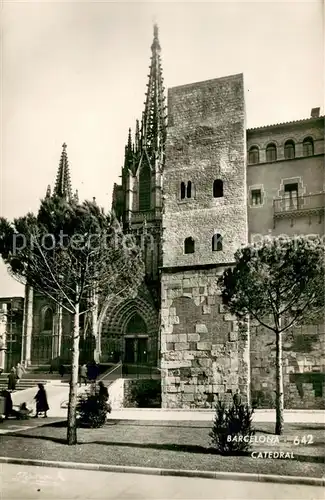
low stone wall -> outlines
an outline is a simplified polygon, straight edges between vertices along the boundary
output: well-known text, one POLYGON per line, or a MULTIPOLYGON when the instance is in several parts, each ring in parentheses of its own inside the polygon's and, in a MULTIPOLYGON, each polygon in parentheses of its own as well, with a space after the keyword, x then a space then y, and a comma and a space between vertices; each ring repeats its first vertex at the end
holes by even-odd
POLYGON ((132 408, 136 407, 136 405, 131 395, 131 391, 132 387, 136 381, 137 380, 128 379, 124 379, 124 394, 123 407, 128 408, 132 408))
POLYGON ((161 390, 160 383, 160 379, 124 379, 124 408, 145 408, 160 408, 161 406, 160 396, 161 390), (134 396, 131 391, 135 388, 139 389, 138 390, 138 394, 137 401, 134 400, 134 396), (140 396, 141 394, 142 398, 140 396))
POLYGON ((123 408, 124 400, 124 379, 120 378, 116 380, 109 386, 108 390, 109 394, 109 400, 113 409, 118 409, 123 408))
MULTIPOLYGON (((324 325, 303 325, 291 329, 283 335, 283 369, 284 397, 285 409, 321 409, 325 408, 324 396, 325 392, 325 332, 324 325)), ((274 333, 252 322, 250 327, 251 345, 251 389, 252 401, 256 403, 258 408, 275 408, 275 340, 274 333)))

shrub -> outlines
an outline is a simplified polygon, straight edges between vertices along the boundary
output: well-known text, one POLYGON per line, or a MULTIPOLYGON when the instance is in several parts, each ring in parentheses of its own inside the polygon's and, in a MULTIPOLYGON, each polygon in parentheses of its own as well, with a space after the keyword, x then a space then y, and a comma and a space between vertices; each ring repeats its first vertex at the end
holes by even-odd
POLYGON ((161 384, 160 380, 139 380, 131 386, 131 399, 135 402, 137 406, 141 408, 160 407, 161 405, 161 384))
POLYGON ((107 415, 107 402, 100 398, 96 392, 91 394, 85 394, 79 397, 79 400, 77 406, 77 411, 79 415, 79 424, 86 427, 97 428, 102 426, 105 424, 107 415))
POLYGON ((212 445, 218 453, 225 455, 246 453, 251 449, 250 438, 256 433, 252 427, 252 417, 254 410, 250 409, 248 405, 240 404, 233 404, 230 408, 226 408, 225 404, 219 401, 216 407, 216 412, 213 426, 209 436, 211 437, 212 445))

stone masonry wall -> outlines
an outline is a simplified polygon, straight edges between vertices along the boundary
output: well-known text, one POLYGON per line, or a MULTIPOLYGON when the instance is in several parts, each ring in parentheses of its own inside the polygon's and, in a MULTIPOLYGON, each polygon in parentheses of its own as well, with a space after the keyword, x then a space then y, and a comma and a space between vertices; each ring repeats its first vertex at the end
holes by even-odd
MULTIPOLYGON (((240 389, 244 400, 248 398, 249 376, 249 349, 247 333, 239 332, 235 318, 224 311, 220 295, 217 289, 216 270, 189 271, 163 275, 162 284, 162 304, 161 315, 162 321, 161 344, 162 394, 162 408, 208 408, 213 406, 218 399, 231 402, 236 389, 240 389)), ((217 271, 220 275, 225 270, 221 266, 217 271)))
MULTIPOLYGON (((283 363, 285 408, 310 409, 325 408, 324 396, 325 390, 325 329, 323 325, 305 325, 291 329, 283 335, 283 363)), ((256 402, 258 407, 272 408, 275 404, 275 339, 273 333, 262 327, 252 323, 250 327, 251 347, 251 400, 256 402)))

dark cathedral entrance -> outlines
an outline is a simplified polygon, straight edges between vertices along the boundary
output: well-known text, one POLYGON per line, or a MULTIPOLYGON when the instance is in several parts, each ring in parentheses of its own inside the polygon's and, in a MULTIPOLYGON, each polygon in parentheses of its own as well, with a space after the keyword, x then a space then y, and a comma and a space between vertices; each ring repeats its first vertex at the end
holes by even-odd
POLYGON ((124 349, 124 362, 130 364, 146 364, 148 361, 148 338, 146 325, 140 315, 136 313, 130 320, 127 326, 125 334, 124 349))

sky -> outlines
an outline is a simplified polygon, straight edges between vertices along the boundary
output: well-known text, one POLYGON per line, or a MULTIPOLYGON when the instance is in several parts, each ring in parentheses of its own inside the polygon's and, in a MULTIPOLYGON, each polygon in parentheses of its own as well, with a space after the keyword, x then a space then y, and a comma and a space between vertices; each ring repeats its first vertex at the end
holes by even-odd
MULTIPOLYGON (((15 2, 4 0, 1 4, 1 70, 0 215, 12 219, 31 211, 36 212, 49 183, 53 186, 60 157, 62 144, 66 141, 73 189, 78 189, 80 199, 91 199, 94 195, 99 204, 110 210, 113 183, 119 180, 128 130, 143 111, 154 23, 158 23, 165 87, 170 87, 244 72, 247 126, 251 127, 310 117, 311 108, 324 105, 324 37, 322 1, 220 2, 110 2, 70 1, 15 2)), ((23 287, 10 278, 2 261, 0 267, 0 296, 23 295, 23 287)))

